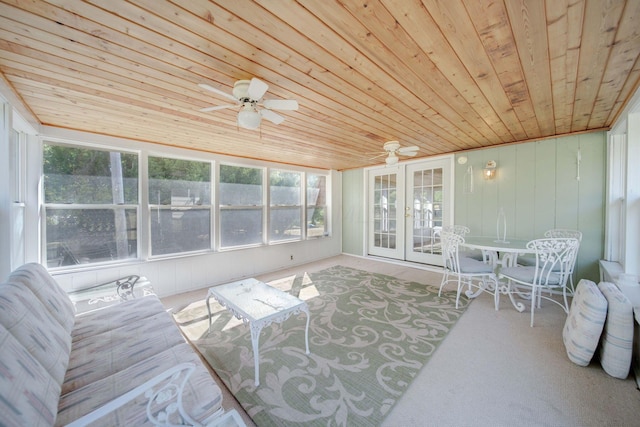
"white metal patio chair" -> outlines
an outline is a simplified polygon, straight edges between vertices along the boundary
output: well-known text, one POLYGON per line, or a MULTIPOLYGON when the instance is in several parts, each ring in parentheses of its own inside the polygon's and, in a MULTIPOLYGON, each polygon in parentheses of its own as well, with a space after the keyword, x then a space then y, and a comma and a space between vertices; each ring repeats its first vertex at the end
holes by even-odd
MULTIPOLYGON (((480 251, 467 249, 460 250, 460 256, 467 257, 478 260, 491 263, 494 260, 491 258, 491 254, 484 254, 480 251)), ((441 231, 447 231, 462 236, 463 238, 470 233, 470 228, 466 226, 462 225, 450 225, 446 226, 443 226, 441 231)))
POLYGON ((531 328, 534 323, 534 312, 537 305, 539 309, 542 299, 548 300, 562 307, 566 314, 570 311, 567 299, 567 282, 573 271, 575 263, 579 242, 577 238, 545 238, 530 241, 526 247, 535 251, 536 262, 534 266, 519 266, 503 268, 499 274, 499 279, 507 279, 506 290, 512 302, 518 311, 524 311, 525 306, 521 301, 515 302, 514 293, 531 301, 531 328), (561 293, 562 301, 553 298, 553 294, 561 293), (543 295, 541 290, 550 290, 549 295, 543 295), (530 287, 530 294, 522 290, 530 287))
POLYGON ((466 234, 470 233, 470 229, 466 226, 462 225, 448 225, 442 227, 442 232, 448 232, 463 236, 463 238, 466 234))
POLYGON ((464 242, 464 237, 449 231, 442 230, 441 237, 443 264, 444 272, 438 295, 440 296, 443 288, 448 282, 454 282, 457 284, 456 307, 458 309, 460 294, 465 285, 469 288, 464 294, 471 299, 475 297, 484 291, 494 295, 494 301, 495 309, 498 310, 499 302, 499 289, 497 279, 492 266, 481 261, 466 257, 461 257, 459 253, 459 245, 464 242), (474 286, 478 288, 477 292, 471 292, 474 286))
MULTIPOLYGON (((578 230, 562 228, 557 228, 548 230, 544 233, 544 237, 549 238, 573 238, 577 239, 580 245, 582 238, 582 232, 578 230)), ((518 264, 522 266, 531 266, 535 265, 536 259, 534 254, 529 254, 518 257, 518 264)), ((569 295, 573 295, 575 291, 573 276, 573 271, 569 278, 569 284, 567 288, 569 295)), ((579 250, 579 246, 575 253, 576 259, 579 250)))

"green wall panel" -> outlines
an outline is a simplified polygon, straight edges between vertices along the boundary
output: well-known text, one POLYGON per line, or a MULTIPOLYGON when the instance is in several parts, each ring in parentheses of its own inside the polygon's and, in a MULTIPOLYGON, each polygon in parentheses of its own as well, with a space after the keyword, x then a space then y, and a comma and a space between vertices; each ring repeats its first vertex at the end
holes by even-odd
MULTIPOLYGON (((578 229, 584 233, 576 268, 576 279, 585 278, 595 281, 599 279, 598 262, 603 255, 606 146, 606 136, 604 132, 598 132, 465 152, 455 156, 465 155, 468 160, 463 166, 455 162, 454 209, 454 223, 467 225, 474 235, 496 235, 496 223, 499 207, 503 207, 507 220, 507 237, 527 239, 542 237, 545 231, 552 228, 567 228, 578 229), (495 160, 497 164, 497 176, 495 180, 484 180, 482 170, 488 160, 495 160), (470 165, 473 170, 473 191, 468 193, 468 178, 466 174, 470 165), (577 158, 579 149, 581 156, 579 181, 577 158)), ((365 223, 364 200, 366 189, 364 183, 364 169, 343 172, 343 252, 358 255, 364 255, 364 237, 365 223)))
POLYGON ((343 187, 342 192, 343 197, 342 206, 342 228, 343 232, 342 245, 342 252, 359 256, 364 254, 364 236, 365 222, 364 201, 364 169, 344 171, 342 175, 342 183, 343 187))
POLYGON ((527 239, 542 237, 545 231, 552 228, 565 228, 578 229, 584 233, 576 268, 576 277, 598 281, 598 260, 603 256, 606 145, 605 132, 598 132, 463 153, 468 159, 467 165, 456 165, 455 176, 457 190, 469 165, 473 167, 475 175, 475 191, 470 194, 456 191, 454 215, 455 223, 469 226, 473 234, 496 235, 497 212, 501 206, 505 210, 507 221, 507 237, 527 239), (497 178, 492 181, 485 181, 482 177, 482 169, 487 160, 495 160, 497 164, 497 178), (578 181, 578 150, 581 154, 580 171, 578 181))
POLYGON ((535 176, 536 164, 535 159, 536 145, 531 143, 529 144, 520 144, 516 146, 515 175, 516 186, 518 190, 516 193, 514 214, 515 216, 513 230, 515 237, 536 235, 535 224, 535 200, 531 195, 534 191, 536 182, 529 177, 535 176))

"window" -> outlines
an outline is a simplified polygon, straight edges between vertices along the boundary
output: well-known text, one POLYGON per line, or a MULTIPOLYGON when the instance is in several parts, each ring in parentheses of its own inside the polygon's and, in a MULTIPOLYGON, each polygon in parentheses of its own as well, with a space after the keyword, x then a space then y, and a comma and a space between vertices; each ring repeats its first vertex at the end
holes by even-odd
POLYGON ((138 178, 138 156, 132 153, 46 144, 43 148, 44 222, 47 266, 53 267, 83 263, 92 263, 133 258, 137 258, 138 178))
POLYGON ((608 135, 606 211, 605 241, 604 260, 618 262, 623 273, 640 277, 640 245, 638 239, 640 235, 640 170, 637 166, 637 160, 640 155, 640 88, 632 96, 627 108, 620 115, 608 135))
MULTIPOLYGON (((255 166, 222 164, 215 170, 213 161, 175 158, 160 154, 136 153, 122 149, 46 141, 43 146, 42 256, 50 268, 195 253, 297 241, 329 235, 327 186, 329 175, 255 166), (147 176, 140 175, 139 165, 146 165, 147 176)), ((14 172, 11 190, 18 204, 16 214, 25 209, 20 194, 27 190, 14 172)), ((13 164, 26 161, 15 147, 10 152, 13 164)))
POLYGON ((25 245, 25 223, 26 219, 25 198, 25 190, 26 156, 25 152, 26 146, 26 134, 13 129, 9 142, 8 150, 9 152, 9 171, 10 175, 9 184, 9 195, 12 205, 10 220, 11 228, 10 242, 11 254, 10 263, 13 269, 25 263, 26 258, 25 245))
POLYGON ((211 249, 211 164, 207 162, 202 162, 150 156, 148 160, 148 182, 151 232, 151 256, 206 250, 211 249))
POLYGON ((24 203, 24 180, 23 176, 24 170, 24 134, 15 130, 12 131, 12 136, 9 140, 9 160, 11 192, 10 196, 13 203, 24 203))
POLYGON ((263 192, 263 168, 242 167, 220 164, 219 195, 220 223, 220 248, 225 248, 248 245, 263 244, 264 197, 263 192))
POLYGON ((307 181, 306 186, 307 190, 306 205, 307 212, 306 217, 306 234, 308 238, 328 236, 327 208, 327 176, 315 174, 307 174, 307 181))
POLYGON ((297 172, 290 172, 278 170, 271 170, 270 175, 270 234, 269 238, 271 242, 289 240, 298 240, 302 239, 301 232, 302 206, 301 201, 301 173, 297 172))

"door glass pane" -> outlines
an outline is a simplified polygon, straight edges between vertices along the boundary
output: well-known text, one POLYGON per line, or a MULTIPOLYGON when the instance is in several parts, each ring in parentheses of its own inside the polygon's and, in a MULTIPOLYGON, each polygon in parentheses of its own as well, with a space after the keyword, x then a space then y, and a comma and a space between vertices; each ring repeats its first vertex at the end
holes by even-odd
POLYGON ((412 192, 413 198, 412 204, 413 212, 412 230, 413 244, 412 248, 414 252, 433 254, 440 254, 440 244, 439 235, 442 225, 442 219, 443 215, 442 208, 442 168, 436 169, 428 169, 415 171, 413 175, 413 188, 412 192))
POLYGON ((379 248, 396 249, 396 224, 397 214, 396 210, 397 188, 397 178, 396 174, 388 174, 375 177, 374 193, 374 246, 379 248))

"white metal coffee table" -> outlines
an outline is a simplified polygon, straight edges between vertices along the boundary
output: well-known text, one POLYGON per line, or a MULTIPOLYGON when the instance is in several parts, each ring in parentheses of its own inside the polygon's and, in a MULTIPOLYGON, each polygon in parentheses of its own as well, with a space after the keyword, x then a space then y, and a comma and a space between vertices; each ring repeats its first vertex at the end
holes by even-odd
POLYGON ((292 295, 270 286, 253 278, 242 280, 209 288, 206 300, 209 319, 209 332, 211 328, 211 310, 209 302, 212 297, 236 317, 245 323, 249 323, 251 334, 252 347, 254 355, 255 377, 255 385, 259 386, 259 337, 262 329, 274 322, 281 323, 292 315, 304 312, 306 316, 305 338, 306 354, 309 354, 308 334, 310 315, 306 302, 292 295))

